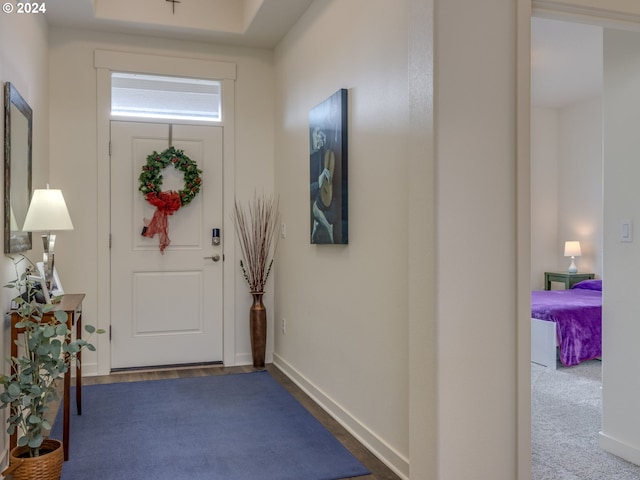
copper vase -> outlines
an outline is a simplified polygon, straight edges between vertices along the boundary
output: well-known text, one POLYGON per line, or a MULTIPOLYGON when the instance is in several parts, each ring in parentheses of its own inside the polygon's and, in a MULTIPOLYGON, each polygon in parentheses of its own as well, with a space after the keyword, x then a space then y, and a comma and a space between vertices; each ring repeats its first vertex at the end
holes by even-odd
POLYGON ((253 299, 253 303, 250 309, 250 335, 253 364, 253 368, 265 368, 265 357, 267 333, 267 317, 265 308, 262 299, 265 292, 251 292, 253 299))

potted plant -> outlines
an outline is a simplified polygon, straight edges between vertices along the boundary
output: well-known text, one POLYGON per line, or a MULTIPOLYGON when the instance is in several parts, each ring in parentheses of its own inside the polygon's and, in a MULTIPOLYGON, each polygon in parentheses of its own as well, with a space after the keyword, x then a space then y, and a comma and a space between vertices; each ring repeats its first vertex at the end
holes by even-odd
MULTIPOLYGON (((6 475, 13 472, 13 479, 57 479, 61 475, 63 460, 62 442, 45 437, 52 426, 46 418, 50 402, 58 400, 56 381, 69 371, 70 366, 83 347, 95 352, 95 347, 83 338, 71 340, 71 333, 66 324, 66 312, 54 311, 55 305, 36 302, 37 284, 30 276, 32 268, 27 268, 23 273, 19 273, 18 265, 26 256, 14 261, 17 278, 5 286, 16 289, 19 295, 14 298, 15 311, 21 319, 15 326, 23 332, 22 338, 18 340, 19 354, 10 359, 11 374, 0 376, 3 391, 0 395, 0 408, 9 408, 7 434, 18 434, 17 446, 11 450, 9 467, 1 474, 6 475), (55 320, 42 320, 44 315, 50 313, 55 320)), ((88 325, 84 328, 90 334, 104 332, 88 325)))
POLYGON ((262 302, 265 286, 271 270, 277 245, 277 231, 280 217, 278 207, 278 201, 272 196, 259 195, 255 194, 253 200, 244 208, 236 199, 233 215, 235 229, 238 236, 243 259, 240 263, 241 270, 249 286, 250 292, 253 297, 253 303, 250 309, 250 333, 253 364, 254 368, 264 368, 265 364, 266 338, 266 327, 267 323, 266 310, 262 302))

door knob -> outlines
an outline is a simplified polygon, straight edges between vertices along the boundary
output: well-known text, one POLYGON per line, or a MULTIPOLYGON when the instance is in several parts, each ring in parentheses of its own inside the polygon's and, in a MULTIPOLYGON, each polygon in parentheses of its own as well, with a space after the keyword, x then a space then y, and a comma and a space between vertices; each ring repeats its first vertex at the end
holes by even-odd
POLYGON ((220 259, 220 255, 218 254, 214 254, 216 255, 204 257, 204 259, 210 259, 214 262, 218 262, 220 259))

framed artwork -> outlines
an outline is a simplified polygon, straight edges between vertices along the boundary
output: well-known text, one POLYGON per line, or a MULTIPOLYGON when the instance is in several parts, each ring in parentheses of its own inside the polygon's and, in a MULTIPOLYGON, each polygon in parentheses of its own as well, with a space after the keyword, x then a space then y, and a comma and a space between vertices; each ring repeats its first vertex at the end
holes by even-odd
POLYGON ((28 278, 32 281, 39 286, 39 289, 42 295, 42 299, 38 298, 36 293, 36 302, 41 303, 47 304, 51 303, 51 298, 50 293, 47 287, 44 277, 40 276, 29 275, 28 278))
POLYGON ((348 244, 348 174, 347 109, 348 91, 342 88, 311 110, 309 116, 310 166, 310 243, 315 244, 348 244))
MULTIPOLYGON (((50 296, 54 297, 59 296, 65 294, 56 268, 54 265, 52 274, 51 285, 49 286, 49 290, 50 296)), ((46 278, 45 271, 44 262, 38 262, 36 264, 40 277, 46 278)))

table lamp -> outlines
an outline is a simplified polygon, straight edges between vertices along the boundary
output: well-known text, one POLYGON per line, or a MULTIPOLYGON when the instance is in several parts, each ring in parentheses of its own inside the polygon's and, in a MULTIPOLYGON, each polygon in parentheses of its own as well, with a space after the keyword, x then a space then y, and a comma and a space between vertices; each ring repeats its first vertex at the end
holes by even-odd
POLYGON ((51 231, 63 230, 73 230, 73 225, 63 196, 61 190, 57 189, 50 189, 47 185, 47 189, 36 189, 33 194, 26 216, 22 230, 28 232, 48 232, 42 236, 44 249, 43 258, 43 262, 45 269, 45 282, 48 288, 50 288, 53 273, 54 263, 54 251, 56 235, 51 233, 51 231))
POLYGON ((578 271, 577 267, 575 263, 575 256, 581 256, 581 249, 579 241, 566 241, 565 244, 564 257, 571 257, 571 263, 568 270, 569 273, 577 273, 578 271))

